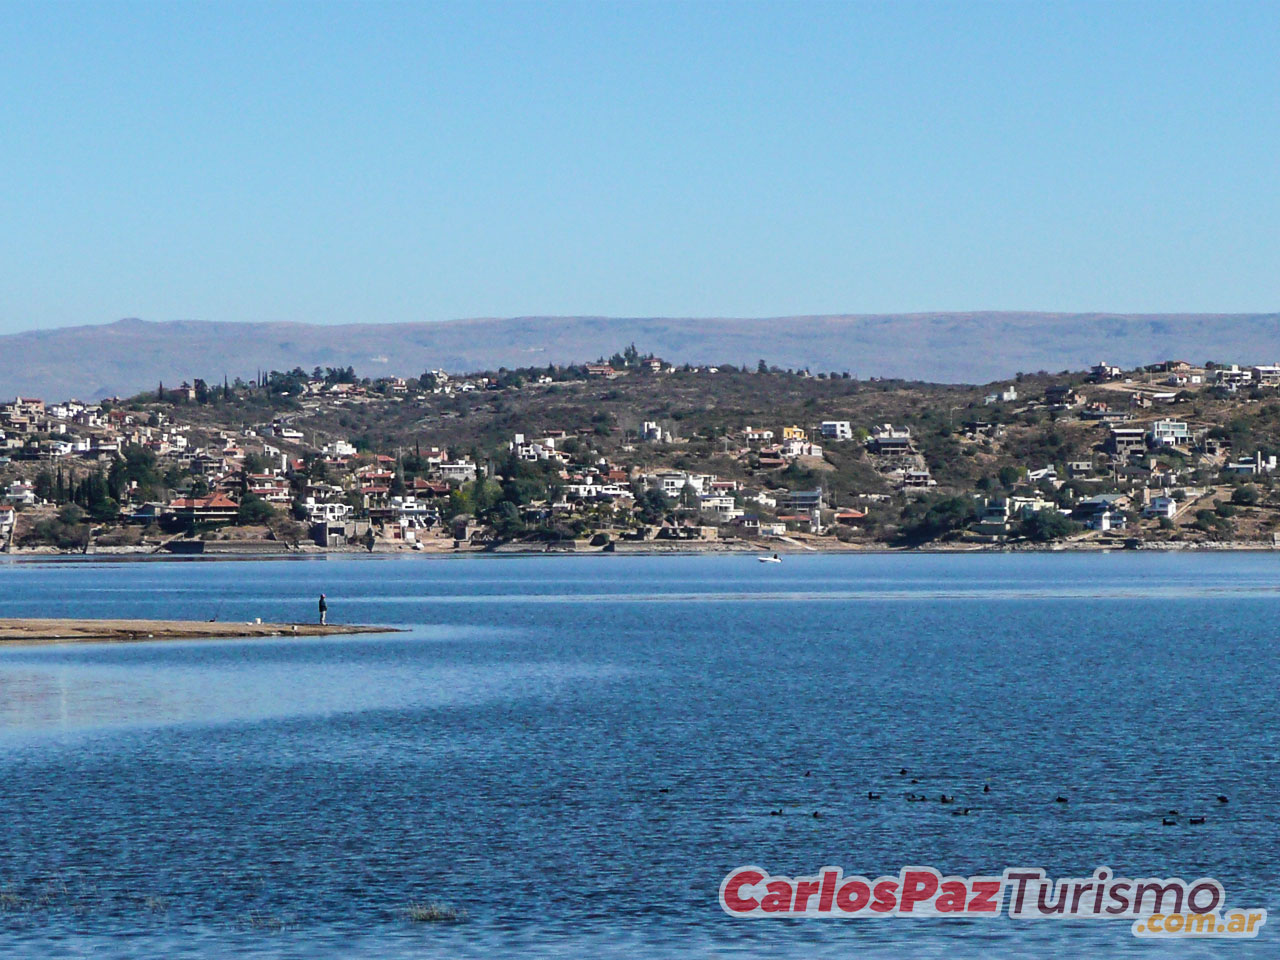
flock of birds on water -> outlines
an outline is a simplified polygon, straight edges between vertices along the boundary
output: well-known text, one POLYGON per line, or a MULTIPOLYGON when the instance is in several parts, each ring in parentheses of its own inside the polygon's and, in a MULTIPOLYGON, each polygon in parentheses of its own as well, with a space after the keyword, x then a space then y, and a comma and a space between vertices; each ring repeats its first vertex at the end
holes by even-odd
MULTIPOLYGON (((909 790, 903 795, 907 803, 922 803, 933 802, 929 796, 909 790)), ((1172 809, 1160 817, 1163 826, 1176 826, 1180 824, 1178 811, 1172 809)), ((943 793, 937 797, 936 802, 943 804, 955 804, 956 796, 943 793)), ((953 816, 967 816, 976 808, 966 807, 958 807, 951 811, 953 816)), ((1202 825, 1206 823, 1206 816, 1188 816, 1187 823, 1191 825, 1202 825)), ((883 794, 868 790, 866 796, 868 801, 878 801, 883 799, 883 794)), ((1059 794, 1054 797, 1054 802, 1060 804, 1069 804, 1069 797, 1059 794)), ((1228 804, 1229 798, 1224 795, 1217 795, 1216 799, 1219 804, 1228 804)), ((784 816, 783 809, 769 810, 769 816, 784 816)), ((906 767, 899 770, 899 777, 907 777, 909 773, 906 767)), ((982 794, 989 794, 991 790, 989 782, 983 786, 982 794)), ((813 819, 822 819, 821 811, 813 811, 812 815, 813 819)), ((916 778, 910 778, 910 785, 918 785, 920 781, 916 778)), ((806 771, 804 777, 811 776, 812 771, 806 771)))

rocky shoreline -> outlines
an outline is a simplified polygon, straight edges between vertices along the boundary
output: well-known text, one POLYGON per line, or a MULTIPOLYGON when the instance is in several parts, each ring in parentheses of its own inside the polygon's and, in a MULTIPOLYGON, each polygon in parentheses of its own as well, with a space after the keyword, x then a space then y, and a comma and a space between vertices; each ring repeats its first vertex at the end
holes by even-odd
POLYGON ((0 556, 21 559, 88 557, 239 559, 337 555, 393 555, 435 557, 568 555, 572 556, 607 555, 640 556, 742 554, 923 554, 1038 553, 1137 551, 1180 552, 1268 552, 1280 549, 1280 545, 1270 540, 1228 541, 1163 541, 1115 538, 1043 543, 931 543, 921 546, 898 547, 844 543, 825 538, 784 542, 720 541, 672 541, 614 542, 604 547, 570 541, 562 543, 510 543, 455 547, 443 543, 419 549, 401 544, 377 544, 372 551, 360 546, 322 547, 310 544, 291 546, 279 543, 248 543, 229 541, 197 553, 158 551, 154 546, 98 546, 86 551, 41 547, 8 550, 0 556))

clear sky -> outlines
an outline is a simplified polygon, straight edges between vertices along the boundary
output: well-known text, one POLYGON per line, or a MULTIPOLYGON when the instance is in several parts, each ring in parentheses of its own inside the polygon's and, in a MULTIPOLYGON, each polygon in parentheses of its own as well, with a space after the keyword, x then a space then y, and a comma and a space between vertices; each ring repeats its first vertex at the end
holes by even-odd
POLYGON ((391 321, 539 314, 734 316, 934 310, 1280 311, 1280 3, 1161 3, 537 3, 503 4, 0 4, 0 330, 143 319, 391 321))

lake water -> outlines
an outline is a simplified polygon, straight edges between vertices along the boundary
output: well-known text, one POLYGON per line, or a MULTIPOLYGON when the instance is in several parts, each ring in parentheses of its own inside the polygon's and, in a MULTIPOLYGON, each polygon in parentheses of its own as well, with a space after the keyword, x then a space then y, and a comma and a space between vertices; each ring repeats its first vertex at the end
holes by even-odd
POLYGON ((1280 751, 1276 744, 1280 560, 1270 555, 797 556, 769 566, 748 557, 322 558, 238 561, 0 562, 0 615, 311 620, 319 592, 328 593, 331 620, 396 625, 406 632, 352 637, 0 649, 0 957, 650 957, 1276 957, 1274 929, 1252 942, 1139 942, 1124 922, 881 920, 734 920, 718 908, 719 881, 742 863, 798 875, 831 863, 872 878, 918 863, 961 875, 998 873, 1007 866, 1045 867, 1050 876, 1085 876, 1102 864, 1129 876, 1218 877, 1230 906, 1271 907, 1280 896, 1280 751), (458 923, 410 923, 408 905, 431 901, 466 911, 458 923), (955 795, 967 818, 943 804, 904 802, 906 791, 955 795), (1179 826, 1160 825, 1166 810, 1179 810, 1179 826))

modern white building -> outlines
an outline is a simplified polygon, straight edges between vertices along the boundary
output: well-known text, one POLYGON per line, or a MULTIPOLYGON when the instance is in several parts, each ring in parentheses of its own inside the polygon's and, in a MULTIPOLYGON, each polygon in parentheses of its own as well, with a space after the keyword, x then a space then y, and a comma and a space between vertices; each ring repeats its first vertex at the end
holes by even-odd
POLYGON ((1185 422, 1171 419, 1155 420, 1151 425, 1149 435, 1153 445, 1164 446, 1188 444, 1191 439, 1188 426, 1185 422))
POLYGON ((850 421, 823 421, 820 425, 820 432, 823 437, 831 440, 842 441, 852 440, 852 431, 850 421))
POLYGON ((352 507, 344 502, 319 502, 313 497, 307 497, 304 503, 304 508, 310 521, 315 522, 325 521, 330 522, 337 522, 345 520, 352 513, 352 507))
POLYGON ((343 440, 335 440, 323 446, 322 453, 327 456, 334 457, 348 457, 355 456, 357 451, 354 445, 347 441, 343 440))

